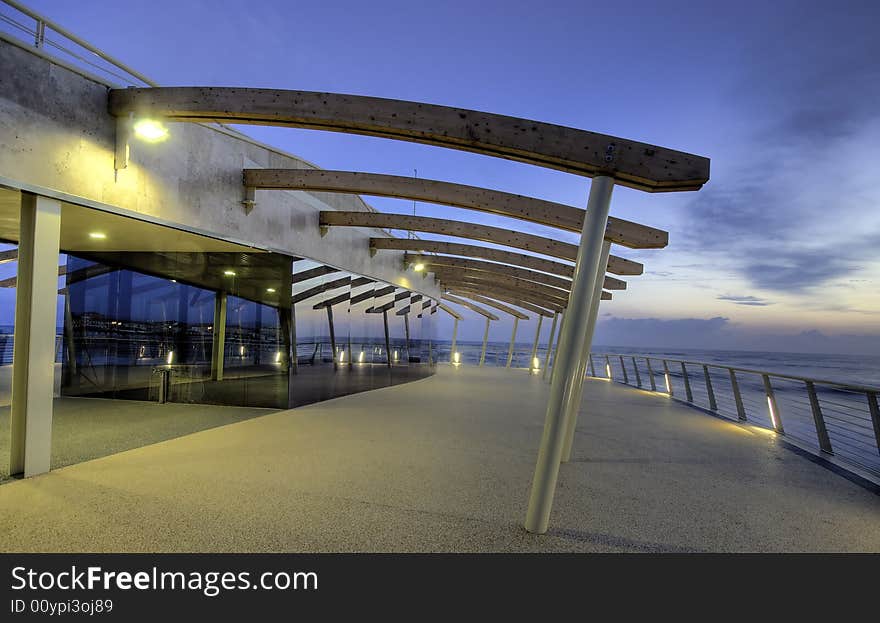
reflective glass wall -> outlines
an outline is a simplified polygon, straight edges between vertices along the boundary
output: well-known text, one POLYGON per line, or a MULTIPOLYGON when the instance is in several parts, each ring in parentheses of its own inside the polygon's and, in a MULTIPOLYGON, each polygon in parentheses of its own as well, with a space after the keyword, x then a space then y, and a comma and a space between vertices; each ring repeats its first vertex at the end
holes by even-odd
POLYGON ((290 259, 266 253, 243 264, 241 254, 164 253, 158 262, 138 252, 67 254, 62 387, 61 394, 67 396, 282 408, 287 406, 287 359, 282 325, 286 309, 281 295, 290 269, 290 259), (152 269, 153 275, 134 269, 152 269))

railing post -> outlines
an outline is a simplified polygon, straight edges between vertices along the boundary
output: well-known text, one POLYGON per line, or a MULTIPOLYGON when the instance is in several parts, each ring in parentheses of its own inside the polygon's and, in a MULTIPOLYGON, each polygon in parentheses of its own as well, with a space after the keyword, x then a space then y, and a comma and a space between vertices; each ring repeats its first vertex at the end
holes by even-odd
POLYGON ((650 362, 650 358, 646 357, 643 359, 645 359, 649 376, 651 389, 652 391, 656 391, 656 384, 652 367, 650 362))
POLYGON ((547 530, 569 423, 567 419, 572 400, 584 383, 584 372, 589 345, 587 341, 595 284, 603 250, 607 248, 604 241, 614 181, 610 176, 593 177, 575 264, 566 322, 559 341, 558 360, 554 370, 555 377, 550 389, 543 432, 531 488, 525 525, 528 532, 544 534, 547 530))
POLYGON ((735 372, 731 367, 729 371, 732 389, 736 406, 738 419, 741 421, 747 421, 747 417, 735 372))
POLYGON ((632 361, 634 368, 637 386, 637 387, 641 388, 642 384, 640 374, 636 360, 635 356, 632 356, 632 361))
POLYGON ((610 360, 608 355, 606 353, 605 357, 606 365, 606 375, 608 379, 612 379, 613 378, 611 365, 610 364, 610 360))
POLYGON ((514 352, 516 335, 518 322, 518 318, 514 316, 514 321, 510 344, 508 354, 506 365, 507 368, 511 367, 514 352))
POLYGON ((773 426, 777 433, 784 434, 784 430, 775 395, 768 374, 762 374, 763 382, 767 398, 768 406, 773 426))
POLYGON ((479 363, 479 366, 484 366, 485 362, 487 345, 488 339, 490 318, 486 317, 484 335, 481 352, 479 363))
POLYGON ((815 425, 819 444, 821 450, 829 454, 833 454, 832 445, 827 430, 813 381, 805 381, 815 425))
POLYGON ((592 353, 590 353, 589 356, 589 362, 590 374, 592 377, 596 377, 592 353))
POLYGON ((674 394, 669 371, 667 360, 663 359, 662 362, 663 362, 664 378, 667 391, 669 396, 673 396, 674 394))
POLYGON ((684 362, 680 362, 681 367, 682 371, 683 379, 686 395, 687 402, 693 403, 693 396, 689 379, 688 373, 684 362))
POLYGON ((620 354, 619 359, 621 365, 624 384, 628 384, 629 383, 628 379, 628 375, 625 367, 624 360, 622 354, 621 356, 620 354))
POLYGON ((34 44, 36 48, 42 48, 44 44, 45 38, 45 28, 46 24, 41 20, 37 18, 35 26, 35 42, 34 44))
POLYGON ((879 453, 880 451, 880 407, 878 407, 877 393, 869 391, 866 395, 868 403, 874 431, 876 445, 879 453))
POLYGON ((716 399, 710 375, 708 368, 708 366, 704 364, 703 367, 704 377, 707 390, 707 395, 708 397, 710 410, 714 411, 718 410, 716 399))

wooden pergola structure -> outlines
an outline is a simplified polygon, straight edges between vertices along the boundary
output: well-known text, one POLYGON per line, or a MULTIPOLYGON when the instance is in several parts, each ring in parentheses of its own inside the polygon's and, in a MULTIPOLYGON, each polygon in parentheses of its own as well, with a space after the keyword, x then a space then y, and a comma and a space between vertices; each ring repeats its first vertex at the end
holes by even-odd
POLYGON ((600 300, 612 296, 602 286, 622 288, 620 280, 606 281, 606 272, 622 275, 642 274, 642 265, 610 254, 611 243, 640 250, 666 247, 668 237, 664 231, 608 216, 614 185, 650 192, 697 191, 709 178, 709 159, 659 146, 557 125, 477 111, 413 102, 349 95, 285 90, 212 87, 114 88, 109 95, 109 111, 117 117, 116 169, 127 167, 129 139, 134 118, 144 116, 184 122, 221 122, 319 129, 408 141, 499 157, 593 178, 586 210, 493 190, 436 181, 345 171, 284 170, 243 170, 244 210, 255 210, 256 189, 292 189, 377 195, 418 200, 491 213, 578 233, 581 241, 576 245, 519 231, 460 221, 370 212, 321 211, 319 224, 324 234, 334 227, 388 228, 468 239, 518 250, 512 251, 455 242, 372 238, 370 250, 391 249, 460 257, 460 261, 431 256, 431 269, 439 279, 449 302, 466 301, 450 293, 499 305, 531 306, 555 317, 564 310, 542 438, 524 527, 531 532, 546 532, 560 465, 570 454, 585 372, 600 300), (502 265, 488 269, 469 262, 485 260, 502 265), (524 270, 546 274, 542 278, 524 270))

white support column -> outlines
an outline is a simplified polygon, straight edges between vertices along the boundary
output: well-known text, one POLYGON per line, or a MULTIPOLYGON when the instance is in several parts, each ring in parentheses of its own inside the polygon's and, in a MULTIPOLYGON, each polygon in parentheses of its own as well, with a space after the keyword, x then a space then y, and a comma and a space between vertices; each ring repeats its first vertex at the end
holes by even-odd
POLYGON ((454 317, 454 322, 452 338, 450 357, 450 363, 455 363, 455 356, 457 341, 457 332, 459 319, 454 317))
POLYGON ((557 376, 557 371, 558 367, 556 366, 559 350, 559 344, 565 327, 565 323, 567 316, 567 308, 563 310, 560 321, 559 333, 557 337, 556 349, 555 350, 551 361, 552 371, 550 375, 550 382, 553 383, 557 376))
POLYGON ((485 321, 485 325, 484 336, 482 346, 480 359, 479 366, 484 366, 487 346, 489 331, 489 327, 490 319, 487 317, 485 321))
POLYGON ((10 474, 22 474, 26 477, 48 472, 50 468, 54 378, 57 293, 61 213, 60 201, 40 196, 21 193, 20 227, 12 382, 10 465, 10 474))
POLYGON ((213 339, 212 346, 211 379, 217 381, 222 381, 224 369, 225 339, 227 315, 227 293, 218 291, 215 295, 215 301, 212 330, 213 339))
POLYGON ((507 361, 505 366, 510 369, 511 365, 515 346, 515 341, 517 330, 518 322, 519 318, 514 317, 513 331, 512 332, 507 361))
POLYGON ((563 449, 566 426, 565 416, 578 386, 583 383, 583 378, 577 378, 577 369, 587 332, 595 280, 601 258, 614 181, 611 177, 601 176, 593 178, 573 276, 569 305, 559 344, 556 376, 551 386, 542 438, 533 479, 525 525, 529 532, 543 534, 547 531, 563 449))
POLYGON ((535 362, 537 354, 537 350, 539 341, 542 324, 543 316, 539 314, 535 337, 532 348, 528 367, 533 369, 537 369, 535 362))
POLYGON ((562 457, 562 461, 566 462, 570 460, 576 426, 583 394, 584 379, 590 362, 590 352, 597 319, 605 273, 607 269, 608 258, 610 253, 610 243, 606 240, 603 244, 598 270, 596 274, 592 296, 592 301, 586 335, 582 348, 579 362, 576 373, 581 382, 576 387, 576 391, 566 416, 566 431, 562 457))
POLYGON ((550 359, 557 323, 559 316, 559 312, 555 312, 554 315, 550 333, 548 340, 547 350, 545 358, 545 363, 542 378, 545 380, 547 375, 550 364, 550 359))

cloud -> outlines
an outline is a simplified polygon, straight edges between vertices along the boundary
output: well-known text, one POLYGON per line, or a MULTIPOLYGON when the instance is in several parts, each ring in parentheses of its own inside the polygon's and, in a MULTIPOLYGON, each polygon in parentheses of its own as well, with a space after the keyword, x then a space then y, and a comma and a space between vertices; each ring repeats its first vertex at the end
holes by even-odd
POLYGON ((804 294, 835 280, 844 281, 871 261, 880 260, 880 218, 880 187, 875 183, 879 162, 875 149, 880 139, 880 88, 880 38, 862 28, 852 28, 852 22, 835 22, 833 17, 818 13, 801 16, 801 33, 787 31, 775 49, 758 48, 729 102, 734 115, 728 122, 744 129, 713 158, 713 178, 688 206, 683 247, 712 256, 738 272, 753 286, 770 291, 804 294), (811 36, 840 40, 841 45, 827 46, 807 39, 811 36))
POLYGON ((765 306, 772 305, 773 303, 765 299, 753 296, 735 295, 719 295, 716 299, 720 300, 732 302, 739 305, 758 306, 765 306))

